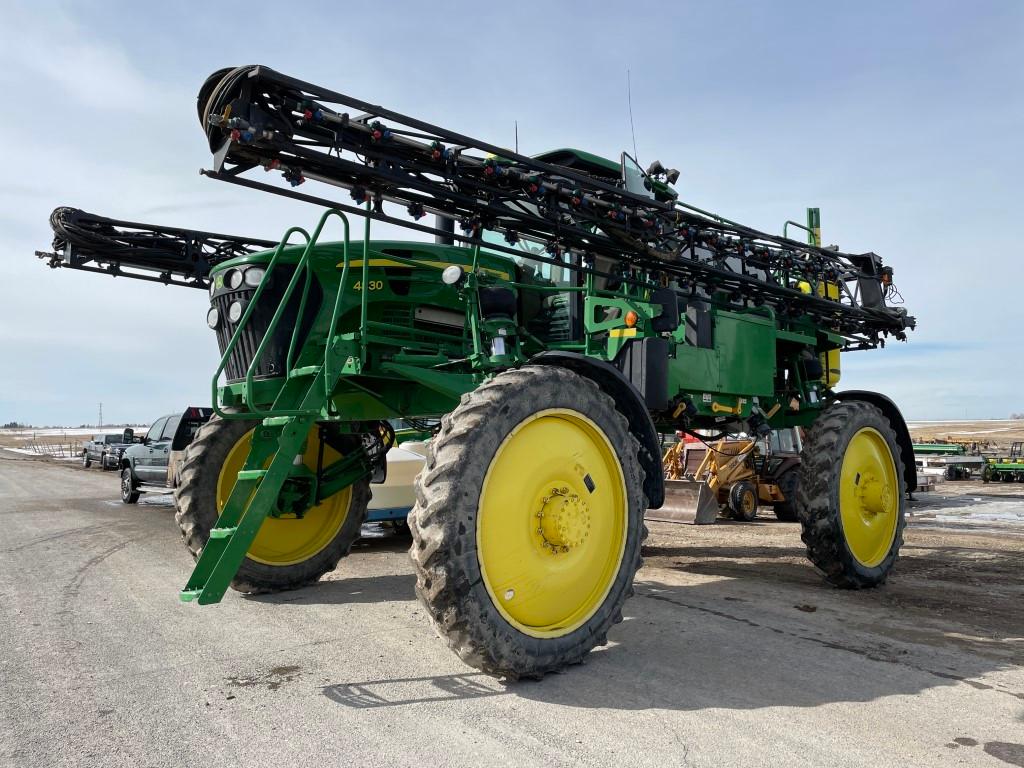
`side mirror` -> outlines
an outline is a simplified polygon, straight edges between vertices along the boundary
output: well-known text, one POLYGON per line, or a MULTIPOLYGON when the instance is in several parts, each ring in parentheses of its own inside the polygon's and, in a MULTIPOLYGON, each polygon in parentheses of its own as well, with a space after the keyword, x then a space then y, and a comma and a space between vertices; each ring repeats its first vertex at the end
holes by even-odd
POLYGON ((680 322, 680 312, 677 294, 673 288, 667 287, 655 289, 651 292, 650 303, 662 306, 662 312, 651 320, 652 329, 657 332, 670 332, 678 329, 680 322))
POLYGON ((128 444, 132 443, 134 439, 134 433, 133 429, 129 428, 125 428, 122 435, 122 442, 128 444))

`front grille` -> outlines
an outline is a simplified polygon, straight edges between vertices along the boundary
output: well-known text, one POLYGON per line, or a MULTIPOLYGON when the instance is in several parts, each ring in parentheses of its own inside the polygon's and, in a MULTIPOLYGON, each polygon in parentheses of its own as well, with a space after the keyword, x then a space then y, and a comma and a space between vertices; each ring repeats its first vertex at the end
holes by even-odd
POLYGON ((380 321, 395 327, 377 330, 380 335, 391 337, 407 338, 413 321, 412 306, 408 305, 389 305, 382 307, 380 321))
MULTIPOLYGON (((225 367, 225 373, 228 383, 244 379, 250 363, 266 333, 274 313, 279 305, 294 268, 278 267, 260 298, 259 302, 242 331, 225 367)), ((301 281, 289 301, 275 331, 253 371, 256 379, 284 376, 288 349, 297 318, 302 286, 301 281)), ((219 311, 220 321, 215 331, 222 356, 237 325, 228 322, 228 308, 234 302, 240 300, 248 302, 255 293, 255 289, 247 287, 232 291, 226 291, 214 297, 212 304, 219 311)), ((315 279, 312 284, 303 315, 296 344, 296 355, 307 336, 321 304, 323 292, 315 279)))

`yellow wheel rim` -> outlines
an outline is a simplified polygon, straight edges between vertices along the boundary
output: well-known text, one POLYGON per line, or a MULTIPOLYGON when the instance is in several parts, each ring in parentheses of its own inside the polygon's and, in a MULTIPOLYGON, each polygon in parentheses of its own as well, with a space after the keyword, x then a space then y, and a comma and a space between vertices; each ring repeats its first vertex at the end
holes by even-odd
POLYGON ((753 491, 749 489, 744 489, 741 500, 742 511, 744 515, 750 515, 754 510, 756 505, 755 502, 755 496, 753 491))
POLYGON ((846 543, 852 555, 865 567, 875 567, 885 559, 891 548, 896 534, 900 497, 896 466, 888 444, 882 434, 873 428, 865 427, 854 434, 847 447, 842 463, 840 479, 840 514, 846 543))
MULTIPOLYGON (((251 560, 271 566, 287 566, 306 561, 327 547, 339 532, 348 516, 353 489, 349 487, 326 499, 320 504, 306 511, 302 518, 288 517, 278 518, 267 516, 246 556, 251 560)), ((217 485, 217 514, 222 511, 248 455, 253 431, 249 430, 230 450, 221 468, 217 485)), ((315 425, 307 438, 303 461, 310 470, 316 470, 318 443, 315 425)), ((324 468, 341 458, 340 454, 325 444, 323 462, 324 468)))
POLYGON ((516 426, 499 447, 485 477, 480 496, 476 536, 477 554, 483 581, 494 605, 506 620, 523 633, 540 638, 558 637, 571 633, 589 620, 604 602, 616 578, 624 554, 628 520, 627 497, 623 472, 610 440, 595 423, 583 415, 567 409, 547 409, 533 415, 516 426))

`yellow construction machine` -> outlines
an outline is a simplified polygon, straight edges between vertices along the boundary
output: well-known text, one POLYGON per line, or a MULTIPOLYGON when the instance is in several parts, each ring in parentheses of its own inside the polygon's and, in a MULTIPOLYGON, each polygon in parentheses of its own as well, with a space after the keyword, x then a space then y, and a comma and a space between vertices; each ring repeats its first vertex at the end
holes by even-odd
POLYGON ((797 430, 775 430, 763 438, 733 437, 707 442, 699 438, 683 435, 663 453, 663 464, 667 498, 662 509, 648 514, 651 519, 702 524, 713 523, 719 514, 741 521, 754 521, 760 505, 771 505, 778 520, 790 521, 797 520, 794 505, 800 459, 800 436, 797 430))

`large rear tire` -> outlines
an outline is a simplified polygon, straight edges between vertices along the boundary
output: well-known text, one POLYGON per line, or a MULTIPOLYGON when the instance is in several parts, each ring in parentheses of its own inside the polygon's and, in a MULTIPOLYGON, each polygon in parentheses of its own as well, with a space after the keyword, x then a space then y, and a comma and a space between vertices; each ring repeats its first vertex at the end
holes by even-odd
POLYGON ((828 406, 810 428, 803 448, 800 479, 796 499, 808 556, 834 586, 846 588, 866 588, 883 584, 895 564, 902 543, 905 523, 905 491, 904 470, 895 433, 889 421, 879 409, 869 403, 850 400, 828 406))
MULTIPOLYGON (((368 479, 364 479, 325 499, 317 506, 307 510, 301 519, 266 517, 231 585, 233 589, 246 593, 262 593, 293 589, 318 581, 326 573, 334 570, 359 536, 371 496, 368 479)), ((214 417, 201 427, 184 454, 178 484, 175 489, 176 519, 187 547, 197 560, 205 546, 248 454, 251 433, 258 422, 246 420, 226 420, 214 417)), ((316 467, 318 443, 313 425, 304 455, 305 464, 312 470, 316 467)), ((324 468, 341 456, 325 445, 324 468)))
POLYGON ((462 661, 487 673, 510 678, 537 677, 581 661, 592 648, 605 643, 608 630, 622 619, 622 606, 630 594, 645 535, 643 473, 638 458, 639 444, 612 400, 587 378, 554 366, 527 366, 501 374, 462 398, 461 404, 442 420, 440 433, 431 442, 424 467, 416 481, 417 502, 408 519, 414 539, 410 552, 417 576, 416 590, 436 629, 462 661))

